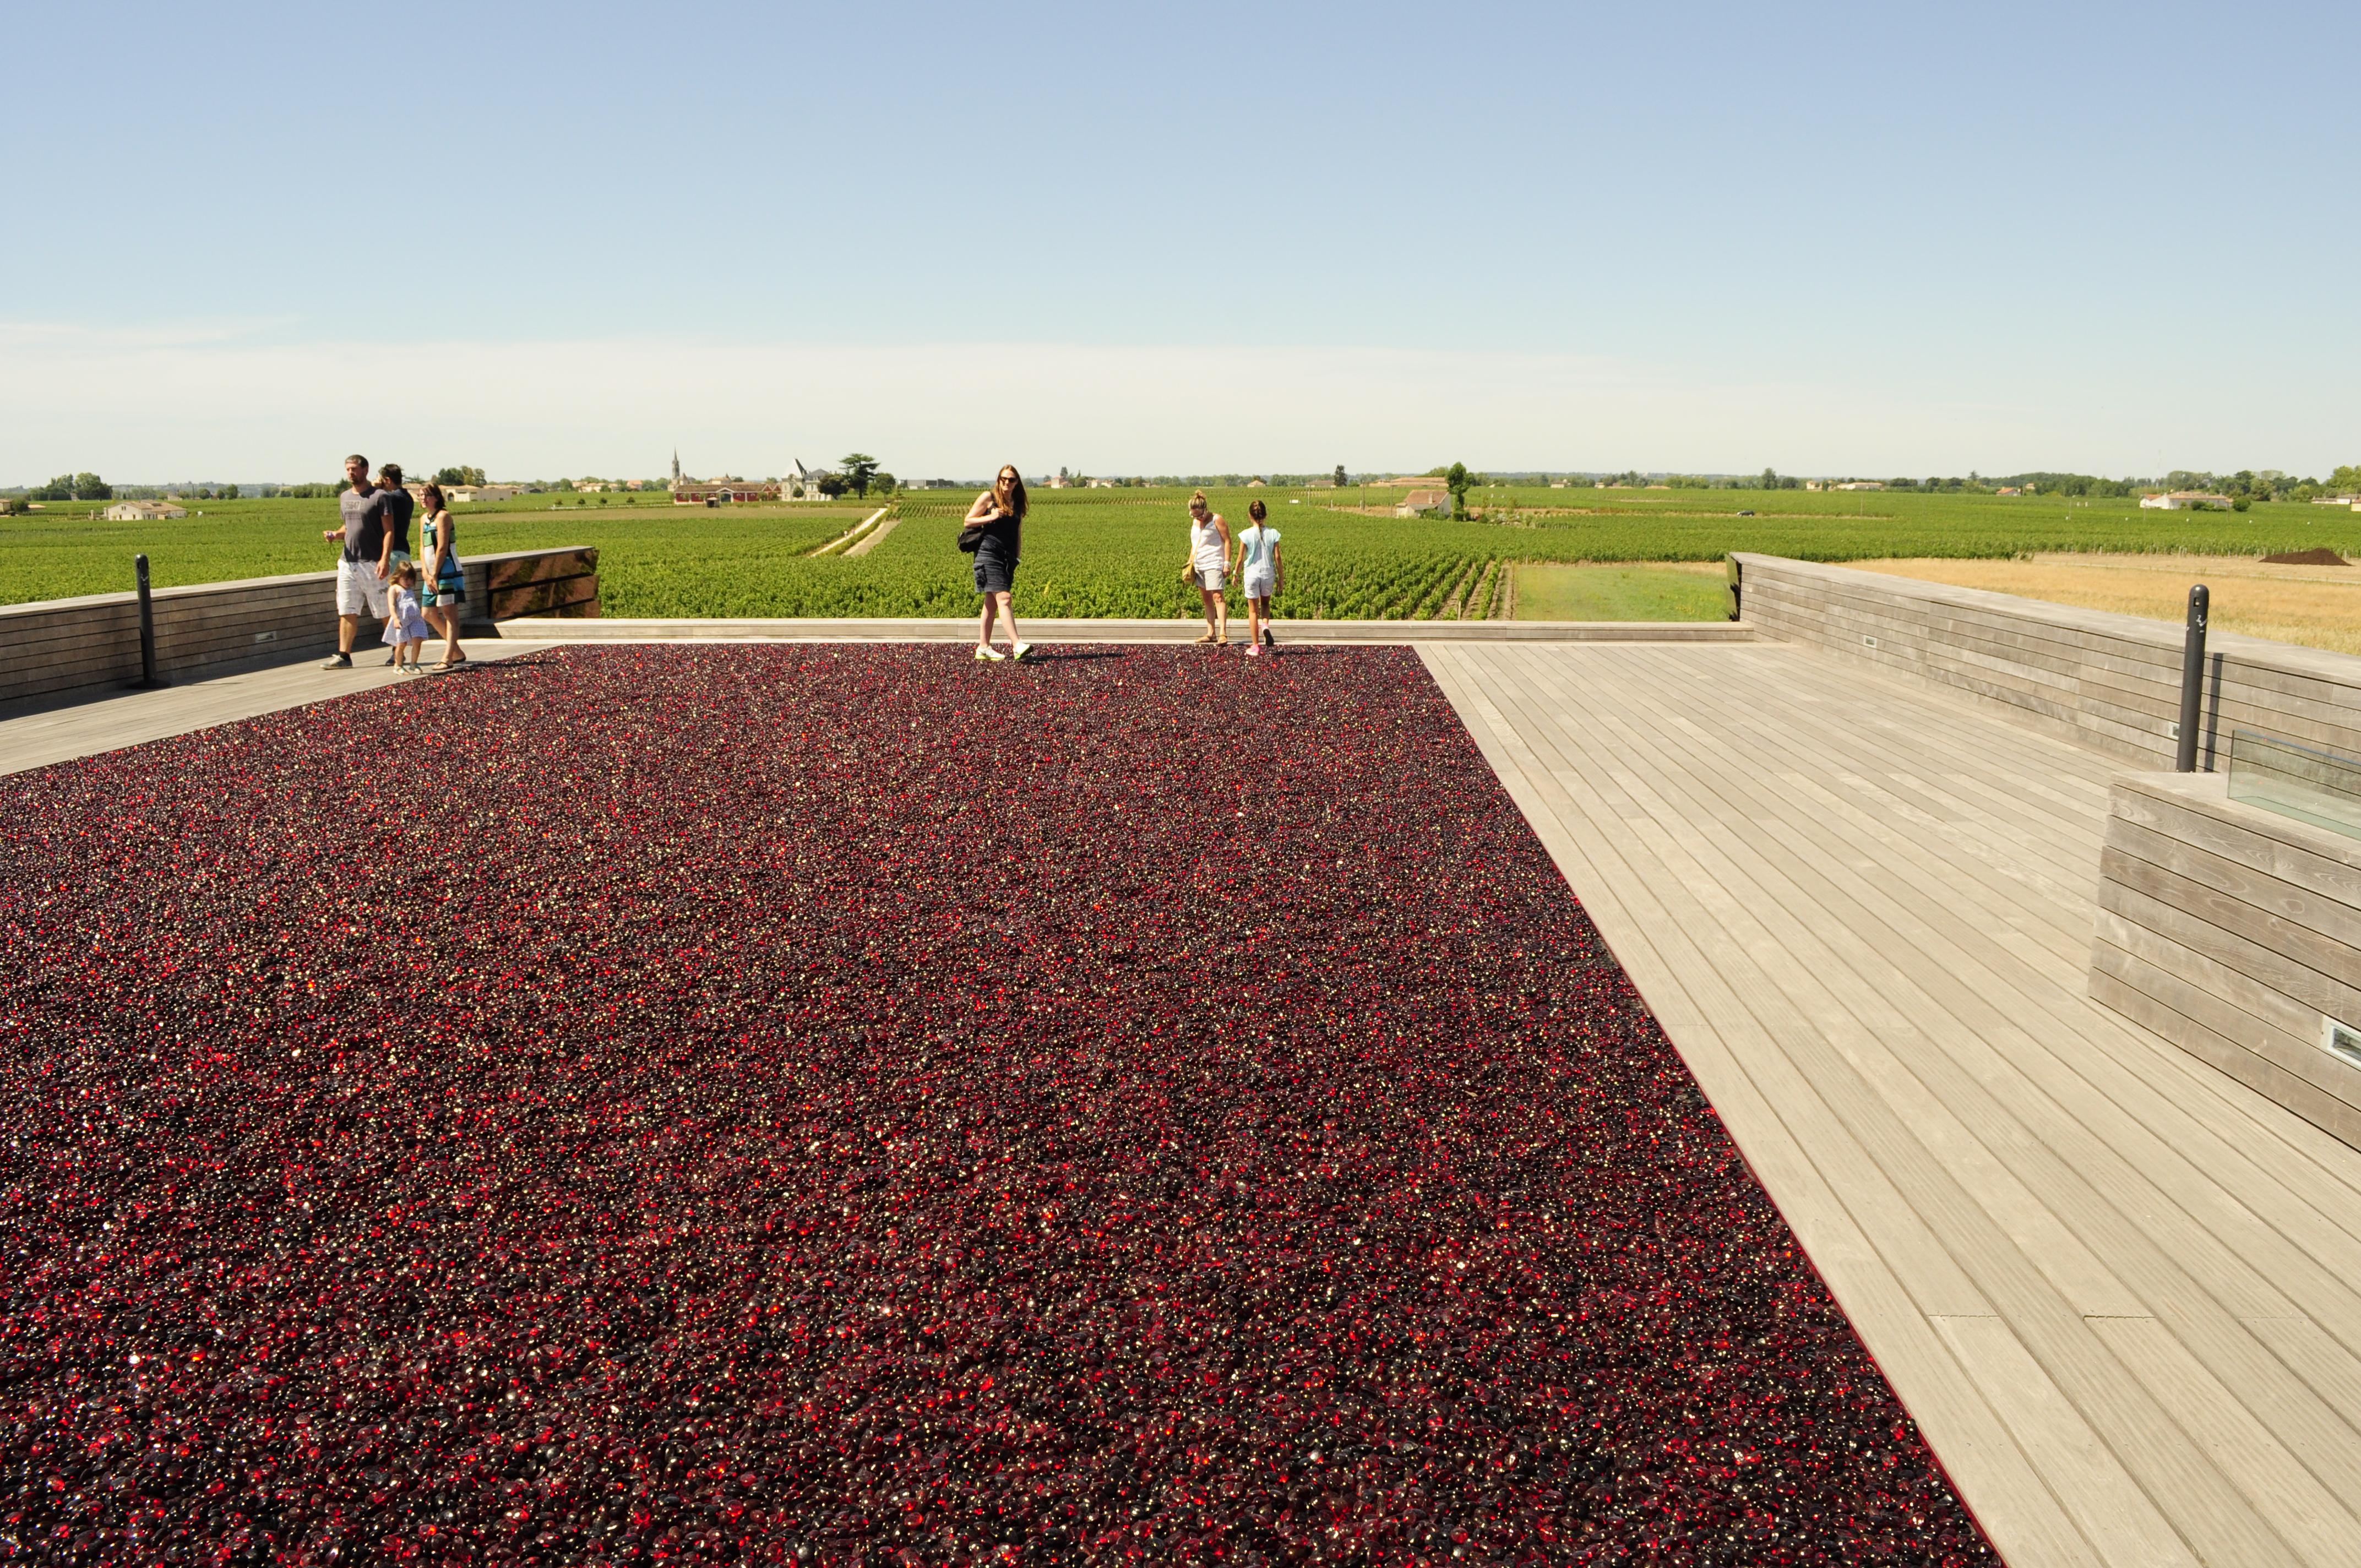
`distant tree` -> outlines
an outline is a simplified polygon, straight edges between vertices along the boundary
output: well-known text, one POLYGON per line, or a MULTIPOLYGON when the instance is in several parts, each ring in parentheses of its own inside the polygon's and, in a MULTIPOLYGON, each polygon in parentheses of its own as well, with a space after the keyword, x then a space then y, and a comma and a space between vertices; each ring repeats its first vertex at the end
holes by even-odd
POLYGON ((1466 494, 1472 477, 1463 463, 1455 462, 1442 474, 1451 497, 1451 515, 1455 520, 1466 520, 1467 515, 1466 494))
POLYGON ((485 470, 478 466, 456 466, 440 468, 433 477, 438 486, 460 486, 481 485, 486 482, 485 470))
POLYGON ((1345 488, 1347 481, 1346 469, 1340 464, 1335 466, 1334 473, 1334 484, 1338 488, 1345 488))
POLYGON ((823 473, 815 483, 817 488, 824 498, 835 499, 843 495, 850 488, 844 476, 837 473, 823 473))
POLYGON ((1766 466, 1759 479, 1759 488, 1767 490, 1779 488, 1779 477, 1773 468, 1766 466))
POLYGON ((219 499, 241 499, 241 491, 239 486, 234 483, 223 487, 219 492, 219 499))
POLYGON ((839 467, 843 480, 859 497, 865 499, 872 477, 880 470, 878 460, 865 454, 855 452, 840 458, 839 467))
POLYGON ((2339 466, 2332 471, 2325 484, 2327 489, 2334 493, 2361 493, 2361 464, 2339 466))
POLYGON ((881 469, 873 475, 870 480, 870 488, 883 496, 891 496, 899 487, 899 483, 895 476, 881 469))

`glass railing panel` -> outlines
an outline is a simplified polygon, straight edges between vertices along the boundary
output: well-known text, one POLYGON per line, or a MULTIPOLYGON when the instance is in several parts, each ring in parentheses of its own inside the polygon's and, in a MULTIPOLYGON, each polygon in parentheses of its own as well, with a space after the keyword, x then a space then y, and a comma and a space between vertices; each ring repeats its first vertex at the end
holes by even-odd
POLYGON ((2249 731, 2234 729, 2227 770, 2229 798, 2285 815, 2361 839, 2361 761, 2249 731))

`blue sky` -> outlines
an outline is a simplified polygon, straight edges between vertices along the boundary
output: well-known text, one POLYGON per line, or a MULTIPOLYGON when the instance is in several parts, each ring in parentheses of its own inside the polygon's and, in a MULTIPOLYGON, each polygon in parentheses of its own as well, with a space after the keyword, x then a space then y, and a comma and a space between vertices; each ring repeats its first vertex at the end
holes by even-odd
POLYGON ((353 445, 518 474, 659 471, 676 441, 690 468, 765 473, 861 445, 904 475, 980 473, 1002 459, 1110 472, 1472 465, 1871 473, 2271 466, 2306 473, 2360 459, 2356 19, 2354 6, 1105 5, 18 5, 0 14, 0 55, 17 62, 0 130, 0 484, 87 467, 115 477, 314 477, 353 445))

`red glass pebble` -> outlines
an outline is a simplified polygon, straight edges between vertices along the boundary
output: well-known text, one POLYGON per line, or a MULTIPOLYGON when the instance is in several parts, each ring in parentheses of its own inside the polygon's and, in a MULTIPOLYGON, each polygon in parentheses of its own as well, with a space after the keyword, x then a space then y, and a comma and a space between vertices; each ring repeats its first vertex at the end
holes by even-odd
POLYGON ((659 647, 552 652, 0 780, 0 1561, 71 1563, 1526 1564, 1990 1563, 1993 1556, 1688 1074, 1413 653, 1061 648, 1031 666, 975 666, 962 647, 659 647))

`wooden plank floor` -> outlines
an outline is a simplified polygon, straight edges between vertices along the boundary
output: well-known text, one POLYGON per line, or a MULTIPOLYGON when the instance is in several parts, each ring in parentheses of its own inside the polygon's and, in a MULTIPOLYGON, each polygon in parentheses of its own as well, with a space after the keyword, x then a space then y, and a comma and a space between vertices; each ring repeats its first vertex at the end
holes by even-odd
MULTIPOLYGON (((1862 672, 1789 644, 1428 642, 1420 652, 1678 1047, 1978 1515, 2012 1564, 2361 1563, 2361 1156, 2085 997, 2109 758, 2038 733, 1951 694, 1862 672)), ((0 719, 0 773, 110 749, 385 684, 374 668, 329 674, 304 664, 0 719)), ((486 641, 479 657, 532 646, 486 641)))
MULTIPOLYGON (((18 772, 407 681, 466 678, 467 671, 409 676, 381 664, 386 649, 372 640, 356 654, 354 669, 324 671, 317 658, 168 685, 159 690, 61 694, 54 699, 0 709, 0 775, 18 772)), ((471 661, 488 663, 528 652, 547 644, 471 637, 464 644, 471 661)))
POLYGON ((1794 645, 1428 645, 1419 650, 1706 1091, 1995 1542, 2011 1563, 2361 1564, 2361 1155, 2087 999, 2085 986, 2108 778, 2125 765, 1932 688, 1859 671, 1794 645))

